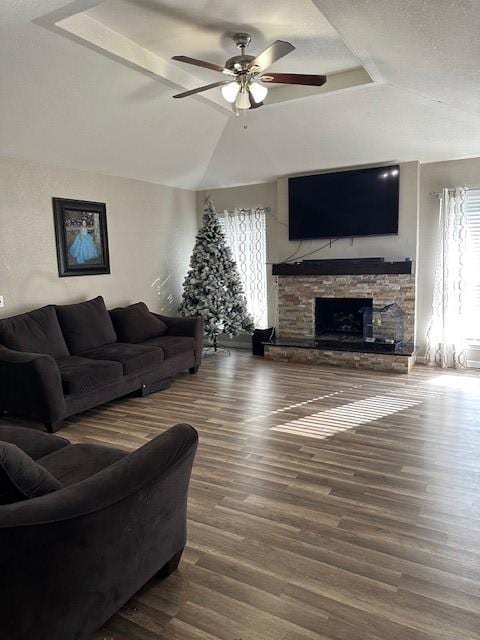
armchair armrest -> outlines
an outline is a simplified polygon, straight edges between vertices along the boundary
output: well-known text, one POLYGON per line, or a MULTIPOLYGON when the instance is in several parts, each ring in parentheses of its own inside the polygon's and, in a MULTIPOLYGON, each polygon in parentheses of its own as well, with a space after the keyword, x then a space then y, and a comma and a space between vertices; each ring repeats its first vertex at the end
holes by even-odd
POLYGON ((0 410, 6 411, 15 415, 44 422, 50 431, 56 430, 63 420, 66 414, 65 402, 60 372, 54 359, 47 354, 28 353, 12 350, 0 345, 0 410))
POLYGON ((40 497, 0 506, 0 546, 9 551, 0 554, 0 638, 27 638, 64 640, 76 637, 88 638, 152 577, 175 557, 179 558, 186 541, 186 517, 188 486, 197 443, 197 432, 189 425, 176 425, 135 451, 84 480, 40 497))
POLYGON ((135 504, 140 493, 151 494, 152 487, 161 487, 156 498, 162 507, 169 502, 186 510, 187 490, 194 458, 198 443, 198 432, 189 424, 177 424, 121 459, 84 480, 54 492, 36 498, 34 502, 27 500, 6 505, 0 505, 0 530, 13 526, 30 526, 44 523, 63 522, 83 517, 112 508, 131 498, 135 504))
POLYGON ((168 327, 168 335, 177 336, 185 336, 195 338, 195 367, 198 368, 201 362, 202 356, 204 329, 204 320, 200 317, 170 317, 157 314, 153 314, 163 321, 168 327))

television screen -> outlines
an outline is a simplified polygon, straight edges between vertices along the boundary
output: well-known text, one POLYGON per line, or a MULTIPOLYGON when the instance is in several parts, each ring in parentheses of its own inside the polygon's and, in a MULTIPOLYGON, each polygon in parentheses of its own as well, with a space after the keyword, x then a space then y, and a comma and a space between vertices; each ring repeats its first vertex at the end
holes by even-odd
POLYGON ((289 178, 289 240, 297 240, 398 234, 399 182, 399 165, 392 166, 362 169, 289 178))

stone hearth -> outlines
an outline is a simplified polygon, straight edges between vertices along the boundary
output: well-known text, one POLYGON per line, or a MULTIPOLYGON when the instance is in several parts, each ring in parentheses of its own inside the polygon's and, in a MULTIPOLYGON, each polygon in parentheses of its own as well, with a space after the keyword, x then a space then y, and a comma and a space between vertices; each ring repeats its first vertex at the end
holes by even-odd
POLYGON ((415 353, 408 355, 399 355, 395 353, 367 353, 322 349, 306 348, 295 346, 288 346, 276 345, 265 345, 265 358, 268 360, 292 362, 311 364, 322 366, 327 365, 399 373, 409 373, 415 364, 416 357, 415 353))

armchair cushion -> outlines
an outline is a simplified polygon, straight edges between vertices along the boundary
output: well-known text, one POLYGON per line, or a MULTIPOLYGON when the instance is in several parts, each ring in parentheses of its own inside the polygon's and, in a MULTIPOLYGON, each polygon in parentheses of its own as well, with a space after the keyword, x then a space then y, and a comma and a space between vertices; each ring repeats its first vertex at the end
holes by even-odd
POLYGON ((192 352, 195 348, 195 340, 193 337, 177 336, 161 336, 150 339, 144 342, 145 345, 163 348, 162 349, 167 359, 178 354, 186 352, 192 352))
POLYGON ((124 375, 128 375, 142 373, 160 366, 164 360, 164 354, 161 349, 142 345, 123 343, 117 342, 117 343, 105 345, 81 354, 86 358, 108 361, 114 361, 122 363, 124 375))
POLYGON ((116 342, 117 338, 110 316, 106 308, 103 298, 100 296, 94 299, 81 303, 57 306, 56 310, 61 328, 71 354, 77 355, 87 350, 116 342))
POLYGON ((68 351, 53 304, 30 312, 0 320, 0 343, 8 348, 16 351, 51 355, 55 358, 68 355, 68 351))
POLYGON ((70 394, 86 393, 104 385, 120 379, 123 375, 123 368, 121 363, 116 361, 108 361, 85 358, 78 356, 69 356, 57 360, 57 364, 59 368, 64 392, 70 394))
POLYGON ((54 452, 40 459, 37 463, 44 468, 65 486, 70 486, 88 478, 126 456, 126 452, 117 449, 99 445, 89 444, 76 444, 54 452))
POLYGON ((67 439, 25 427, 2 425, 0 428, 0 442, 5 442, 14 444, 18 447, 34 460, 45 456, 53 452, 63 448, 70 444, 67 439))
POLYGON ((44 495, 62 488, 62 484, 46 469, 40 465, 14 444, 0 441, 0 504, 7 504, 44 495))
POLYGON ((155 337, 164 335, 168 331, 168 327, 162 320, 151 313, 145 303, 141 302, 122 308, 113 309, 109 312, 119 341, 129 343, 139 343, 155 337))

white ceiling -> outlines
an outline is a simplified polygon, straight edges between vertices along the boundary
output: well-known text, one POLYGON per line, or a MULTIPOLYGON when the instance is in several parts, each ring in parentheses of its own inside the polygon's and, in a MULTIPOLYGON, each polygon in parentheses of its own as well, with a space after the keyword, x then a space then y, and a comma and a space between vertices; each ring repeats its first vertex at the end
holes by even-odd
POLYGON ((480 2, 465 0, 287 0, 168 0, 108 0, 103 4, 90 0, 10 0, 0 3, 0 154, 189 188, 204 188, 270 180, 281 175, 317 169, 387 161, 432 161, 480 155, 480 2), (177 53, 222 63, 235 52, 227 35, 239 28, 253 34, 253 54, 276 38, 291 40, 298 49, 275 65, 277 71, 331 73, 364 65, 376 82, 272 104, 249 114, 249 128, 245 131, 239 121, 208 96, 173 100, 176 87, 216 81, 214 72, 184 67, 177 77, 148 72, 71 36, 67 37, 53 27, 57 20, 86 9, 95 21, 163 60, 177 53))
MULTIPOLYGON (((332 73, 359 66, 357 60, 331 25, 310 0, 279 1, 275 0, 244 0, 233 2, 220 0, 107 0, 88 11, 88 15, 120 32, 138 44, 166 59, 181 54, 222 64, 230 57, 239 53, 231 37, 235 32, 245 30, 252 35, 252 42, 248 50, 250 54, 258 53, 276 39, 290 40, 297 49, 270 69, 308 73, 332 73)), ((209 83, 221 78, 214 72, 199 68, 189 68, 193 73, 209 83)))

